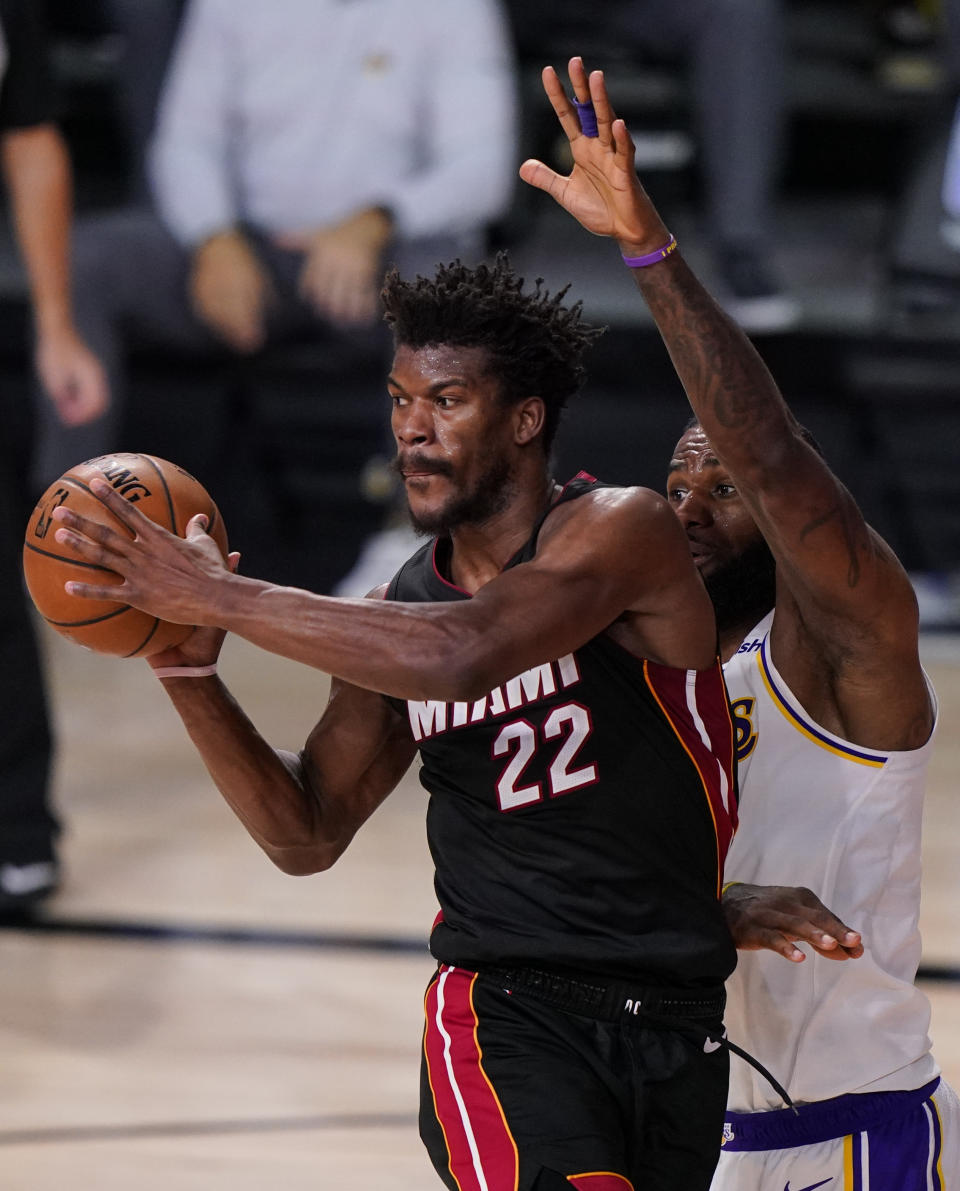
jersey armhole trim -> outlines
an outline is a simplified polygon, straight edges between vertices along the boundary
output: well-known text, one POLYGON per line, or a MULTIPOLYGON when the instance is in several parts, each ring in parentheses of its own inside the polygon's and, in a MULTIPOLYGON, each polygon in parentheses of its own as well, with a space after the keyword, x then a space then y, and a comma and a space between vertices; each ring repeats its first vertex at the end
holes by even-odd
POLYGON ((778 686, 767 655, 769 640, 767 635, 756 658, 759 673, 767 691, 778 710, 801 734, 822 749, 859 764, 876 769, 882 768, 888 761, 887 755, 871 752, 845 744, 829 736, 790 703, 785 694, 778 686))

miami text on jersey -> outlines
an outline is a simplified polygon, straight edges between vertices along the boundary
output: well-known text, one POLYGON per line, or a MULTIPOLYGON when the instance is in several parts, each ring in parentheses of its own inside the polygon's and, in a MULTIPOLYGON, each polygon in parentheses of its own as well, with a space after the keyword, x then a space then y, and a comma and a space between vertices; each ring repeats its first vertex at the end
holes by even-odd
POLYGON ((414 739, 419 742, 429 737, 504 714, 553 695, 560 689, 566 689, 580 682, 581 677, 575 654, 569 654, 555 661, 530 669, 492 690, 489 694, 474 702, 407 701, 408 714, 414 739))

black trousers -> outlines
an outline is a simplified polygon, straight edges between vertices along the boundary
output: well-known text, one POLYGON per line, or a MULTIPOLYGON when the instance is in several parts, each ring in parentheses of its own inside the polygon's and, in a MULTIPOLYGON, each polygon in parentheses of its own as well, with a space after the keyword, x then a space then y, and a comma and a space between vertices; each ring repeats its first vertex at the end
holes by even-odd
POLYGON ((464 969, 442 966, 427 992, 421 1087, 420 1133, 436 1170, 450 1191, 549 1191, 562 1187, 588 1191, 707 1191, 719 1156, 728 1080, 728 1054, 708 1037, 722 1037, 722 1014, 701 1018, 692 1032, 654 1024, 622 1008, 615 1018, 576 1012, 545 1002, 532 992, 464 969))
POLYGON ((28 485, 27 475, 29 454, 31 404, 26 376, 4 380, 0 387, 0 423, 4 428, 0 449, 0 862, 25 863, 53 859, 58 826, 48 798, 52 743, 43 671, 26 592, 23 585, 21 559, 24 531, 35 494, 28 485))

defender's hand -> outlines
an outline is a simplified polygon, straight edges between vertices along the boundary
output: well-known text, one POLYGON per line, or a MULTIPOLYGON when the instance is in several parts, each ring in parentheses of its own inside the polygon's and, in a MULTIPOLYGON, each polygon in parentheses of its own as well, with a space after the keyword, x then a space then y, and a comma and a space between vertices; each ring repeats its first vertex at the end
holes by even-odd
POLYGON ((55 531, 56 540, 71 547, 83 560, 121 575, 124 583, 113 586, 71 582, 64 585, 68 593, 83 598, 124 602, 172 623, 191 625, 217 625, 215 597, 230 572, 215 541, 206 533, 207 517, 199 513, 188 522, 185 538, 181 538, 149 519, 102 479, 92 479, 89 488, 106 505, 131 536, 78 514, 61 505, 54 518, 62 526, 55 531))
POLYGON ((571 58, 568 69, 571 85, 578 101, 591 101, 596 114, 597 136, 587 136, 581 131, 580 120, 553 67, 546 67, 542 74, 544 88, 570 144, 574 165, 569 177, 561 176, 540 161, 529 159, 520 167, 520 177, 529 184, 546 191, 591 233, 617 239, 624 255, 642 255, 663 246, 669 238, 666 228, 642 187, 636 173, 634 145, 623 120, 616 118, 607 94, 603 73, 597 69, 587 76, 581 58, 571 58))
POLYGON ((722 906, 727 923, 737 948, 741 950, 773 950, 792 962, 801 963, 806 956, 794 943, 806 942, 819 954, 828 959, 843 960, 861 957, 864 950, 860 933, 849 928, 826 907, 815 894, 807 888, 734 884, 723 893, 722 906))

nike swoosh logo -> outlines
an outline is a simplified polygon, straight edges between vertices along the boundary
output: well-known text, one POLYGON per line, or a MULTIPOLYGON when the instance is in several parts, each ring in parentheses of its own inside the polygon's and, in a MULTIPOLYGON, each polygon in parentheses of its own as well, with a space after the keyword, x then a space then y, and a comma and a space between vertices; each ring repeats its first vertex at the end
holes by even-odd
MULTIPOLYGON (((798 1191, 816 1191, 816 1189, 824 1186, 833 1180, 833 1175, 831 1177, 803 1188, 798 1189, 798 1191)), ((785 1191, 791 1191, 789 1180, 784 1190, 785 1191)))

